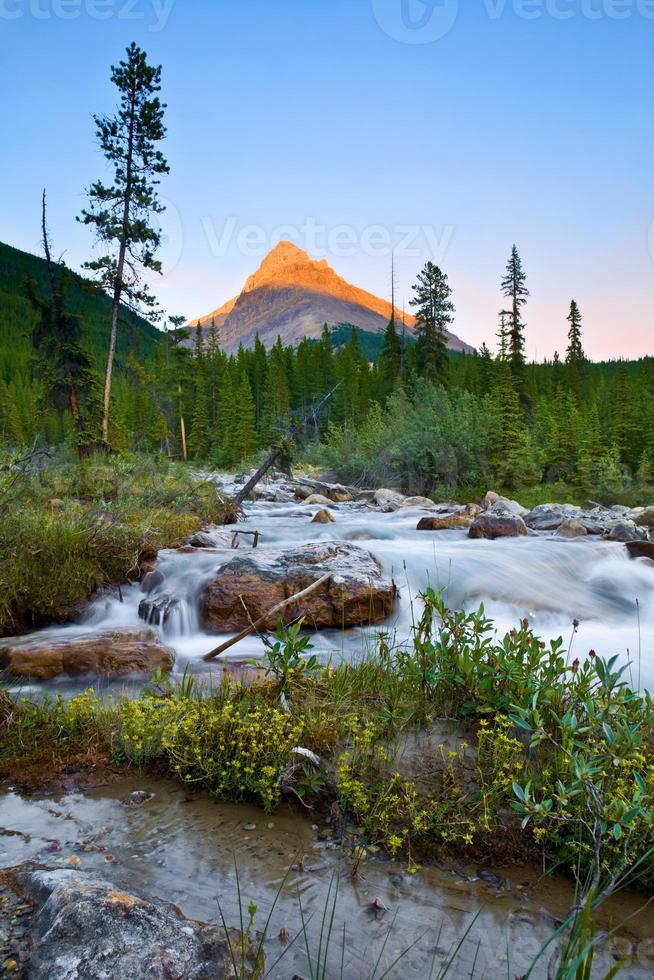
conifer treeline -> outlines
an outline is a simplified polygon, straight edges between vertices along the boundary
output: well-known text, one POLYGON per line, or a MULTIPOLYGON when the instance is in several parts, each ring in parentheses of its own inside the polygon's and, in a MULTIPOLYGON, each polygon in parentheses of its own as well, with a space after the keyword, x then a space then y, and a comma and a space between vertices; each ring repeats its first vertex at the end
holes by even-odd
MULTIPOLYGON (((110 437, 114 447, 165 454, 223 468, 236 467, 276 442, 330 390, 337 389, 320 418, 307 429, 306 440, 331 444, 345 472, 357 476, 347 457, 370 427, 394 412, 417 413, 417 404, 410 399, 417 382, 440 389, 438 417, 422 419, 414 455, 431 453, 431 442, 465 437, 454 433, 464 421, 474 433, 474 453, 468 466, 449 467, 442 454, 429 470, 428 483, 460 484, 486 477, 507 488, 562 481, 590 492, 604 485, 618 497, 633 481, 650 486, 654 481, 654 358, 593 364, 583 354, 581 310, 573 299, 568 311, 569 343, 564 357, 539 364, 525 362, 526 277, 515 246, 500 286, 508 305, 501 313, 496 354, 484 344, 476 356, 447 352, 445 333, 454 318, 454 307, 446 274, 429 262, 417 277, 413 303, 418 321, 414 339, 408 344, 393 317, 388 324, 378 360, 371 363, 362 352, 358 332, 353 328, 348 342, 334 348, 327 324, 319 340, 304 339, 296 348, 284 347, 280 340, 268 351, 257 337, 253 347, 228 355, 222 350, 217 327, 187 331, 172 317, 172 328, 161 334, 154 357, 147 364, 131 356, 115 384, 110 437)), ((70 420, 43 395, 41 374, 35 370, 31 395, 20 400, 32 407, 28 422, 9 385, 0 385, 0 438, 6 446, 22 446, 40 436, 50 441, 75 440, 70 420)))

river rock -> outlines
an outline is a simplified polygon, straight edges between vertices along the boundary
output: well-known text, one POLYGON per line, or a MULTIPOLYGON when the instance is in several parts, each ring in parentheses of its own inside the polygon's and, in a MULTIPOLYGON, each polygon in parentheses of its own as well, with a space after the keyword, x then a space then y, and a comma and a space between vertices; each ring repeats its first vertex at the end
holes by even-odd
POLYGON ((215 547, 215 541, 209 532, 205 531, 199 531, 191 536, 188 541, 189 545, 195 548, 211 548, 215 547))
MULTIPOLYGON (((214 579, 206 584, 200 595, 200 616, 202 626, 217 633, 239 630, 249 625, 249 618, 243 606, 244 602, 253 621, 263 616, 275 605, 306 588, 329 570, 333 575, 318 591, 287 607, 283 612, 284 621, 289 622, 303 616, 308 628, 344 628, 375 623, 388 617, 394 609, 396 587, 383 574, 379 562, 367 551, 350 544, 321 542, 283 551, 252 552, 235 557, 219 568, 214 579)), ((278 616, 273 614, 265 623, 265 630, 275 629, 278 616)))
POLYGON ((321 507, 328 507, 332 505, 333 501, 328 497, 318 493, 314 493, 304 499, 304 503, 311 505, 317 505, 321 507))
POLYGON ((490 511, 484 512, 475 518, 469 528, 469 537, 476 539, 495 539, 501 537, 527 536, 527 528, 521 517, 516 515, 505 515, 494 513, 490 511))
POLYGON ((401 505, 403 508, 416 507, 422 507, 424 508, 435 509, 436 505, 431 499, 423 496, 413 496, 411 497, 406 497, 401 505))
POLYGON ((77 870, 39 869, 19 871, 13 875, 17 889, 36 906, 32 927, 30 956, 28 974, 31 980, 135 980, 147 977, 151 980, 170 980, 174 978, 224 978, 235 975, 229 947, 231 941, 237 964, 240 959, 241 937, 237 930, 229 930, 229 941, 223 929, 189 919, 175 906, 161 901, 150 902, 124 892, 107 881, 77 870))
POLYGON ((556 532, 556 537, 569 538, 574 538, 588 535, 588 531, 583 523, 574 519, 565 519, 559 526, 556 532))
POLYGON ((139 602, 138 613, 138 617, 150 625, 159 626, 168 622, 172 613, 180 606, 180 598, 172 594, 165 592, 157 592, 146 597, 139 602))
POLYGON ((335 519, 328 509, 321 509, 314 515, 312 519, 312 523, 316 523, 323 524, 333 523, 335 519))
POLYGON ((144 575, 141 581, 141 591, 147 595, 148 595, 160 587, 164 583, 165 579, 163 572, 159 569, 155 568, 144 575))
POLYGON ((349 502, 353 500, 353 496, 351 492, 340 484, 329 486, 327 494, 333 502, 340 503, 349 502))
POLYGON ((72 637, 59 635, 10 638, 0 641, 0 668, 9 671, 13 676, 47 680, 62 675, 74 677, 92 673, 107 677, 135 674, 151 674, 156 668, 168 672, 172 669, 175 656, 173 651, 160 643, 153 630, 144 629, 129 631, 104 631, 94 634, 83 634, 72 637))
POLYGON ((417 526, 417 530, 422 531, 437 531, 455 528, 469 528, 474 517, 470 514, 461 512, 449 515, 424 517, 420 520, 417 526))
POLYGON ((654 506, 649 506, 644 508, 638 513, 634 517, 636 524, 643 527, 654 528, 654 506))
POLYGON ((488 491, 485 495, 481 502, 481 506, 482 510, 486 510, 490 508, 497 500, 501 499, 499 494, 493 491, 488 491))
POLYGON ((551 531, 555 530, 567 519, 572 519, 578 517, 580 513, 580 508, 570 505, 551 503, 545 503, 535 507, 524 516, 525 523, 529 528, 539 531, 551 531))
POLYGON ((644 532, 640 529, 631 521, 617 521, 608 531, 606 534, 607 539, 611 541, 622 542, 624 543, 642 540, 644 536, 644 532))
POLYGON ((518 502, 507 498, 501 497, 488 508, 490 513, 500 516, 516 516, 523 517, 529 513, 528 509, 524 507, 518 502))
POLYGON ((650 541, 634 541, 626 543, 626 548, 628 553, 631 558, 645 558, 654 562, 654 542, 650 541))
POLYGON ((405 503, 406 497, 398 491, 383 488, 376 491, 373 498, 376 505, 384 511, 389 512, 395 511, 402 507, 405 503))

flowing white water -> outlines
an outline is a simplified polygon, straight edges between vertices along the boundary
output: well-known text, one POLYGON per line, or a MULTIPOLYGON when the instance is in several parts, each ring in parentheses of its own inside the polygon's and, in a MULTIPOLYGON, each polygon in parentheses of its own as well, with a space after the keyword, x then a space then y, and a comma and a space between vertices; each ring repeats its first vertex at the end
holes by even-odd
MULTIPOLYGON (((492 541, 469 540, 465 531, 417 532, 417 521, 428 512, 415 507, 387 515, 358 504, 341 504, 333 510, 336 523, 324 525, 310 523, 316 506, 259 502, 246 506, 246 521, 238 526, 261 531, 259 549, 280 549, 320 540, 349 541, 372 552, 400 588, 400 600, 392 619, 375 628, 322 632, 314 638, 315 650, 325 657, 357 657, 372 643, 378 629, 394 632, 399 641, 409 636, 413 617, 419 614, 419 593, 428 585, 444 589, 449 606, 474 609, 482 602, 501 635, 526 615, 544 640, 563 635, 567 649, 573 633, 573 620, 580 622, 572 646, 574 656, 584 657, 592 647, 602 656, 617 655, 632 662, 630 679, 654 690, 654 565, 644 560, 629 560, 624 546, 591 538, 565 540, 546 534, 492 541)), ((209 671, 210 667, 201 657, 224 639, 200 630, 196 603, 201 586, 222 562, 234 557, 234 551, 224 547, 220 553, 162 551, 156 567, 165 577, 155 594, 165 592, 177 600, 166 622, 156 626, 165 642, 177 651, 176 674, 188 664, 192 671, 209 671)), ((58 635, 145 625, 138 615, 138 606, 144 596, 139 584, 122 589, 122 599, 105 597, 95 600, 79 624, 44 631, 58 635)), ((226 657, 237 660, 263 655, 260 639, 251 637, 234 647, 226 657)), ((250 550, 249 538, 242 538, 241 549, 250 550)))

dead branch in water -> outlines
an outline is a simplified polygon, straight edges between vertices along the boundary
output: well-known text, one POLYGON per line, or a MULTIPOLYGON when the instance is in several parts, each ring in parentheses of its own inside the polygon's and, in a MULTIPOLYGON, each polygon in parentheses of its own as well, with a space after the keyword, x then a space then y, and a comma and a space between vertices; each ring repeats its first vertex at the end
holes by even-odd
MULTIPOLYGON (((235 510, 239 510, 244 501, 274 463, 283 456, 284 451, 282 447, 275 448, 264 462, 231 501, 235 510)), ((315 408, 305 414, 302 420, 291 428, 289 435, 291 439, 312 419, 316 420, 323 407, 333 395, 343 382, 339 382, 333 389, 324 396, 315 408)))
POLYGON ((302 599, 314 592, 332 576, 332 572, 327 572, 313 583, 297 593, 285 599, 273 607, 237 635, 206 654, 203 658, 204 661, 210 661, 219 656, 228 649, 256 631, 268 621, 269 617, 275 615, 294 602, 302 599))

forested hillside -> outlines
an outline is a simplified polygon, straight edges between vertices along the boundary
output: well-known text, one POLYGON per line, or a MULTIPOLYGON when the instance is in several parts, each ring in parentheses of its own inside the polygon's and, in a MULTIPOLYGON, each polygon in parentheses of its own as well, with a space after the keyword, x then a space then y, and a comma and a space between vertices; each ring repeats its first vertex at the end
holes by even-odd
MULTIPOLYGON (((41 434, 58 439, 61 435, 60 420, 46 411, 40 403, 40 386, 34 381, 32 332, 37 320, 37 314, 27 295, 27 284, 32 281, 38 294, 43 294, 47 287, 47 267, 43 259, 0 242, 0 428, 4 442, 28 443, 41 434)), ((67 274, 66 303, 67 312, 80 316, 83 344, 101 372, 106 359, 111 302, 108 296, 87 280, 71 272, 67 274)), ((123 306, 117 353, 119 368, 125 366, 130 356, 145 362, 152 359, 162 335, 154 326, 123 306)))

